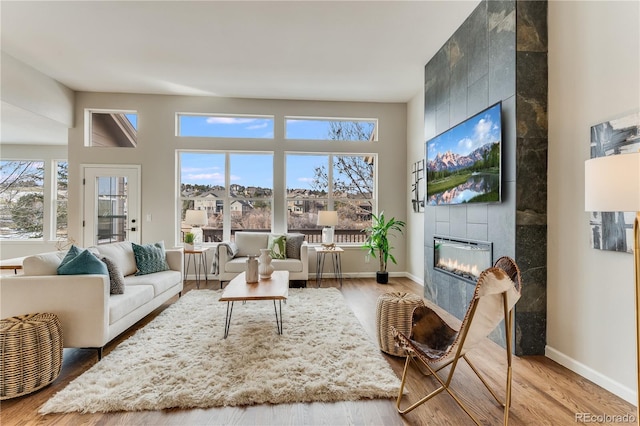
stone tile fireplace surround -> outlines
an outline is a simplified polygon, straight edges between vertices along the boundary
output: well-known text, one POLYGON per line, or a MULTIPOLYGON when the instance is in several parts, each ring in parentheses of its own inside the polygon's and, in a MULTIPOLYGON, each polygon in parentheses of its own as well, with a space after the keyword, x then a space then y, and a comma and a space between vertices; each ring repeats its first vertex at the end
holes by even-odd
MULTIPOLYGON (((425 141, 498 101, 502 101, 503 115, 502 202, 494 204, 425 207, 425 297, 462 319, 474 289, 474 283, 435 269, 435 235, 456 240, 477 240, 490 242, 493 248, 492 262, 504 255, 514 258, 522 271, 523 296, 516 306, 515 329, 515 352, 518 356, 543 354, 546 342, 546 226, 547 104, 547 1, 488 1, 484 0, 479 5, 432 59, 425 65, 425 141)), ((499 329, 491 338, 504 345, 504 334, 499 329)))

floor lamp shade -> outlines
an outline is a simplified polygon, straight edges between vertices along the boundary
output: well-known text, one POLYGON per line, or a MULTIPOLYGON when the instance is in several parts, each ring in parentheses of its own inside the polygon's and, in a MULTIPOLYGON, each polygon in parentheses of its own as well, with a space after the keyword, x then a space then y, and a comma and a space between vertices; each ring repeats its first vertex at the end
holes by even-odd
POLYGON ((205 210, 187 210, 185 214, 185 223, 186 223, 192 226, 191 232, 194 234, 194 243, 203 243, 203 232, 201 227, 208 224, 208 219, 207 214, 205 210))
POLYGON ((337 225, 338 221, 338 216, 336 211, 319 211, 317 225, 325 227, 322 232, 322 243, 326 243, 328 244, 333 243, 334 235, 333 226, 337 225))
MULTIPOLYGON (((590 159, 585 162, 585 211, 608 212, 635 212, 636 216, 634 221, 633 232, 634 237, 633 244, 635 283, 636 350, 636 363, 637 405, 640 409, 640 316, 639 312, 640 306, 640 248, 638 243, 639 235, 640 205, 640 152, 630 154, 620 154, 590 159)), ((640 412, 636 411, 636 420, 640 426, 640 412)))
POLYGON ((633 212, 640 211, 640 153, 605 156, 585 161, 585 211, 610 211, 633 212))

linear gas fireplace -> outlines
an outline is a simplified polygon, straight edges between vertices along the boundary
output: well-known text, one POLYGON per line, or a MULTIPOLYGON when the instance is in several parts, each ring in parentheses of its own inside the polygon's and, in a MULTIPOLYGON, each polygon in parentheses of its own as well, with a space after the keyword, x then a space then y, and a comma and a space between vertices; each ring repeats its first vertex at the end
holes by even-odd
POLYGON ((481 272, 493 264, 492 243, 490 242, 447 237, 434 235, 434 269, 441 272, 454 276, 460 279, 475 283, 481 272))

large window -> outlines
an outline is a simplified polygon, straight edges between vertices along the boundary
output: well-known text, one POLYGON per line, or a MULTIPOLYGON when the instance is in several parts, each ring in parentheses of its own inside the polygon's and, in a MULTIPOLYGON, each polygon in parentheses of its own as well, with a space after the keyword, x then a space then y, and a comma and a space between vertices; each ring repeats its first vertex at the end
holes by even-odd
POLYGON ((338 223, 335 228, 335 241, 339 243, 362 242, 366 235, 361 231, 370 225, 375 201, 375 155, 353 154, 310 154, 290 153, 286 155, 287 211, 287 227, 290 232, 300 232, 315 236, 307 239, 313 242, 319 242, 321 229, 317 225, 317 215, 319 210, 334 210, 338 212, 338 223))
POLYGON ((1 160, 0 165, 0 240, 28 240, 32 239, 45 240, 67 240, 67 199, 68 167, 65 161, 21 160, 1 160))
POLYGON ((204 242, 222 241, 237 230, 264 231, 271 231, 272 217, 273 183, 273 153, 199 152, 181 151, 179 155, 180 179, 181 230, 182 236, 192 225, 184 222, 186 209, 207 210, 208 224, 203 227, 204 242))
POLYGON ((44 210, 45 196, 44 187, 45 161, 0 161, 0 238, 4 240, 13 239, 19 240, 32 239, 42 239, 44 235, 44 210))
POLYGON ((271 116, 255 116, 243 115, 239 116, 223 115, 201 114, 192 114, 182 113, 177 115, 177 136, 186 137, 212 137, 273 139, 274 135, 274 118, 271 116))

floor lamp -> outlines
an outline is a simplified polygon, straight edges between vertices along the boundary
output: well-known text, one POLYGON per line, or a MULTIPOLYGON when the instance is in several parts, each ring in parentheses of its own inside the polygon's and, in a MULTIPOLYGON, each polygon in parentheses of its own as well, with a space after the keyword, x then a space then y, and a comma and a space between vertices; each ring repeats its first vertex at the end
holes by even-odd
MULTIPOLYGON (((585 162, 585 210, 591 212, 595 211, 606 212, 636 212, 633 229, 633 246, 635 281, 636 349, 636 363, 637 405, 640 409, 640 318, 639 314, 640 304, 640 249, 638 239, 640 215, 640 153, 613 155, 591 159, 585 162)), ((640 410, 636 411, 636 419, 640 425, 640 410)))

